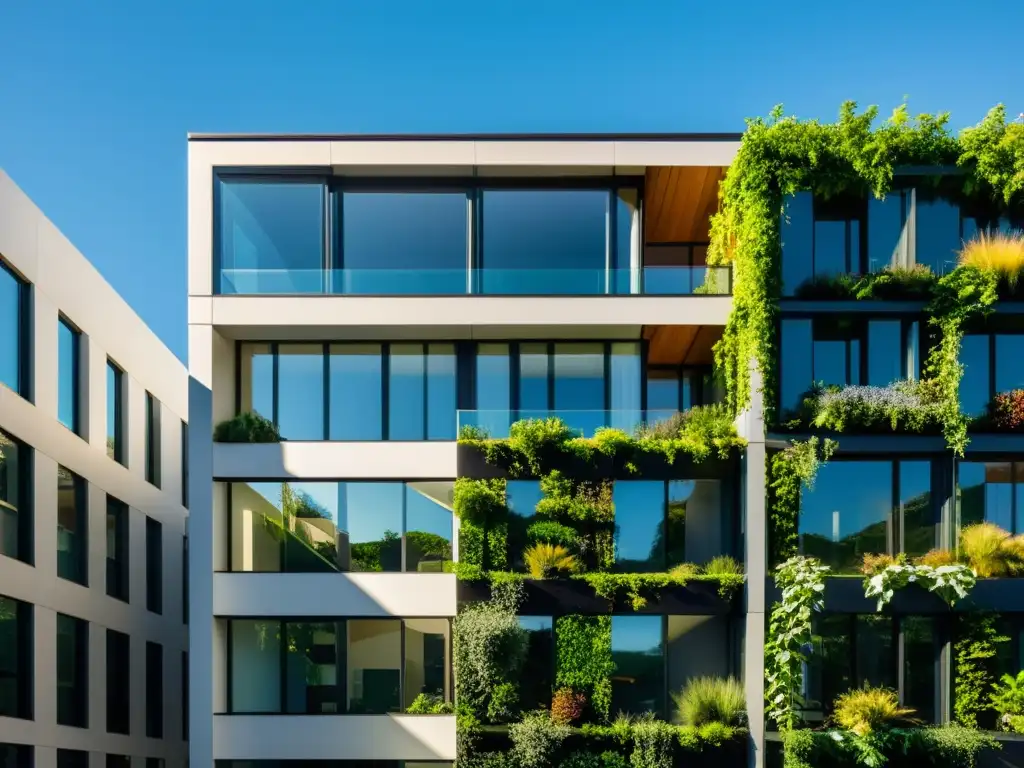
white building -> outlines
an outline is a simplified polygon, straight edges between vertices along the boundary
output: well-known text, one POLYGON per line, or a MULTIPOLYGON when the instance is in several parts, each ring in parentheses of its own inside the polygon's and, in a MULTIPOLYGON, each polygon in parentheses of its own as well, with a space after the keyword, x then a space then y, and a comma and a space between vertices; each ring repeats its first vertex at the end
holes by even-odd
POLYGON ((0 174, 0 766, 24 768, 178 768, 186 763, 187 716, 182 707, 187 676, 187 633, 183 570, 186 557, 185 454, 188 376, 183 366, 75 248, 4 173, 0 174))
MULTIPOLYGON (((718 182, 738 149, 738 136, 602 136, 262 137, 193 135, 189 142, 189 330, 191 451, 191 765, 224 768, 287 768, 303 760, 449 764, 456 756, 455 716, 405 714, 417 693, 433 693, 451 701, 450 619, 456 614, 456 579, 437 563, 458 550, 458 526, 451 516, 452 486, 459 473, 455 437, 461 425, 485 426, 496 436, 519 416, 556 414, 587 431, 604 424, 637 423, 655 411, 674 411, 715 398, 706 375, 731 306, 727 270, 710 277, 705 262, 709 215, 717 209, 718 182), (275 422, 285 442, 245 444, 210 441, 215 424, 252 410, 275 422)), ((720 654, 723 673, 747 674, 753 738, 761 739, 764 517, 715 538, 714 546, 746 560, 750 581, 745 613, 699 646, 720 654), (745 635, 749 644, 744 657, 730 638, 745 635)), ((748 456, 758 473, 742 498, 739 482, 730 485, 738 504, 763 506, 764 431, 753 430, 748 456)), ((714 487, 714 512, 727 503, 714 487)))

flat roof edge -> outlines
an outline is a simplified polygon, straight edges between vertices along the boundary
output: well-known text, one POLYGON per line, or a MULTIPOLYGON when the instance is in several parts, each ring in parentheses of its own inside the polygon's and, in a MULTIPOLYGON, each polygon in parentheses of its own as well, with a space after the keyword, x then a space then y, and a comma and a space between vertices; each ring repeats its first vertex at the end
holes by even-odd
POLYGON ((743 137, 741 133, 545 133, 421 134, 287 134, 265 133, 216 133, 188 132, 187 141, 375 141, 393 142, 416 141, 569 141, 661 141, 668 142, 709 141, 738 142, 743 137))

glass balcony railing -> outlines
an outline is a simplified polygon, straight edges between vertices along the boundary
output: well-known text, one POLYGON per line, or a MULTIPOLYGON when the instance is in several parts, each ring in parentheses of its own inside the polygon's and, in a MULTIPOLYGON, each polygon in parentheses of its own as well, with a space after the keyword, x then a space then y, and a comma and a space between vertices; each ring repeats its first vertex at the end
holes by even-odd
POLYGON ((508 438, 511 425, 519 420, 557 418, 584 437, 592 437, 597 430, 604 427, 616 428, 633 435, 642 426, 655 424, 675 417, 679 411, 630 409, 612 410, 573 410, 553 409, 527 410, 458 410, 457 421, 460 436, 465 427, 480 432, 491 438, 508 438))
POLYGON ((521 296, 658 295, 728 295, 731 291, 731 273, 728 267, 653 267, 623 270, 555 269, 425 269, 419 270, 385 269, 296 270, 286 269, 225 269, 220 272, 219 293, 227 295, 278 295, 313 294, 391 296, 517 295, 521 296))

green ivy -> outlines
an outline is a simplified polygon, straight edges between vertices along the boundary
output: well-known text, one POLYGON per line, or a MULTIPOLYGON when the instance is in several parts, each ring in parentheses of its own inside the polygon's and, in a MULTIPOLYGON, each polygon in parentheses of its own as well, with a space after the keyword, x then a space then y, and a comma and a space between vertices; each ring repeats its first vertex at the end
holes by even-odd
POLYGON ((768 539, 770 564, 779 564, 796 555, 798 550, 798 527, 801 493, 803 488, 811 489, 820 466, 829 460, 839 446, 834 440, 828 439, 821 441, 816 436, 804 441, 794 441, 789 447, 772 455, 768 460, 769 534, 768 539))
POLYGON ((599 717, 605 720, 609 717, 611 704, 611 676, 615 669, 611 653, 611 619, 610 615, 592 616, 569 615, 558 617, 555 622, 556 687, 568 687, 586 694, 592 708, 599 717))
POLYGON ((506 501, 506 481, 502 479, 474 479, 462 477, 455 481, 453 493, 453 513, 459 520, 459 562, 480 568, 500 570, 507 567, 507 541, 508 511, 506 501))
POLYGON ((953 645, 954 669, 954 685, 953 712, 955 721, 966 727, 976 728, 978 715, 989 707, 989 695, 995 682, 993 666, 997 651, 997 645, 1008 642, 1009 638, 1000 634, 996 628, 996 615, 981 613, 966 613, 956 615, 956 633, 953 645))

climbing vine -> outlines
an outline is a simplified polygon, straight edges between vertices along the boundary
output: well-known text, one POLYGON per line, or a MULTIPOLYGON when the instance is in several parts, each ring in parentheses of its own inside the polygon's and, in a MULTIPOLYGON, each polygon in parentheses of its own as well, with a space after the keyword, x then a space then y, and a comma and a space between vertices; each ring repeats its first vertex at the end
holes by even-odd
POLYGON ((769 563, 778 564, 796 555, 798 548, 798 525, 800 501, 802 488, 812 488, 814 480, 821 465, 829 460, 839 445, 832 439, 821 440, 814 436, 805 441, 794 441, 789 447, 772 455, 769 459, 768 487, 770 512, 769 521, 769 563))
POLYGON ((953 645, 954 679, 953 715, 956 722, 970 728, 978 728, 978 715, 989 707, 989 695, 995 682, 994 665, 998 645, 1009 641, 1008 637, 1000 634, 997 628, 995 614, 957 614, 956 621, 956 634, 953 645))

